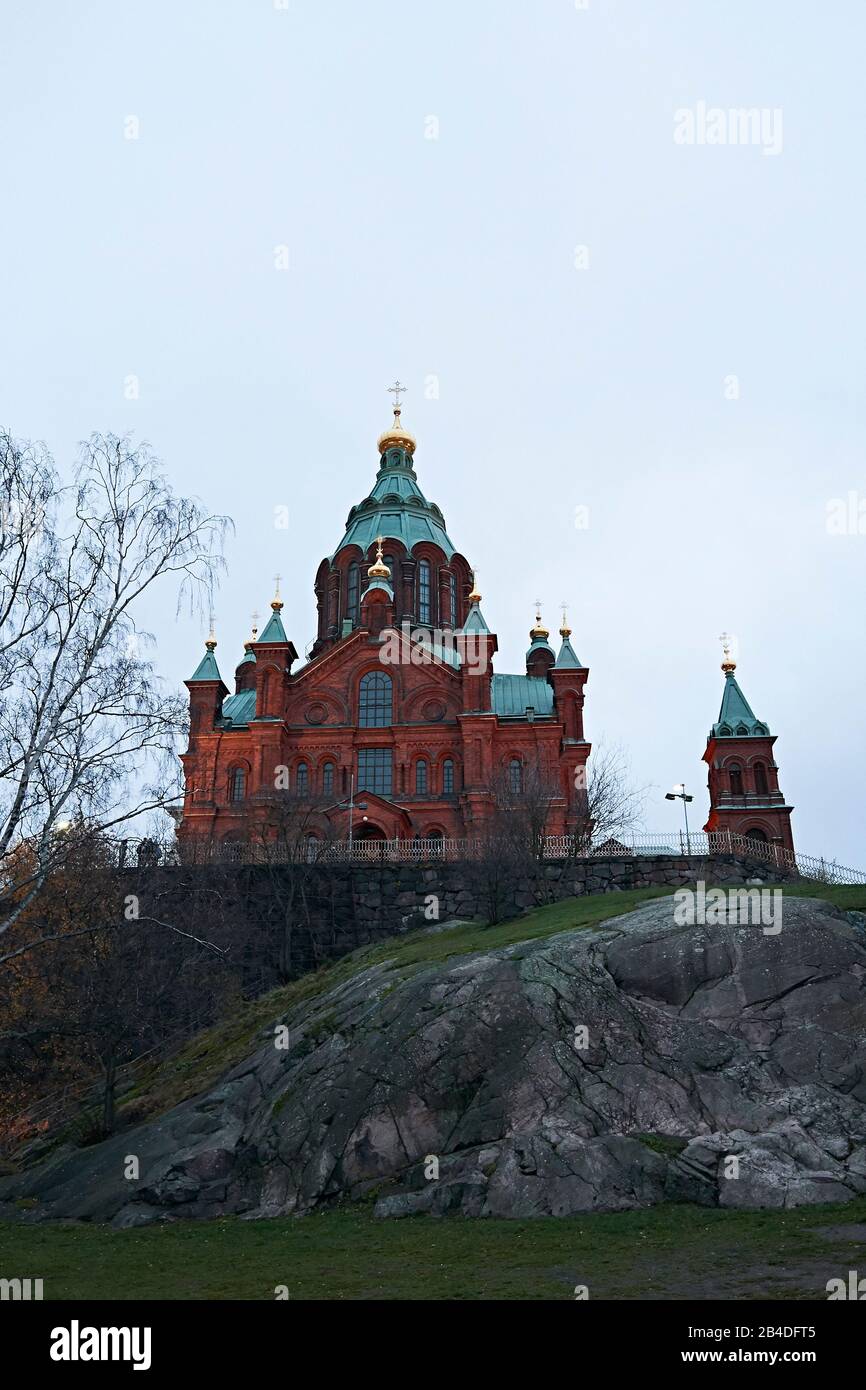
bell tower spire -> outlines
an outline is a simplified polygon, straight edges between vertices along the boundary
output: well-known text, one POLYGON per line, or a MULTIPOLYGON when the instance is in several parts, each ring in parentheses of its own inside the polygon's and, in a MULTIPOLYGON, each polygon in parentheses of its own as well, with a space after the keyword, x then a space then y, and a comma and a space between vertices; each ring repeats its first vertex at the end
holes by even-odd
POLYGON ((719 718, 711 728, 703 758, 708 765, 708 787, 710 799, 710 814, 704 829, 708 831, 726 830, 790 851, 794 849, 790 819, 793 808, 787 804, 779 787, 778 768, 773 750, 776 739, 766 723, 756 718, 736 679, 737 662, 732 655, 732 637, 724 632, 720 638, 723 648, 722 670, 724 682, 719 718))

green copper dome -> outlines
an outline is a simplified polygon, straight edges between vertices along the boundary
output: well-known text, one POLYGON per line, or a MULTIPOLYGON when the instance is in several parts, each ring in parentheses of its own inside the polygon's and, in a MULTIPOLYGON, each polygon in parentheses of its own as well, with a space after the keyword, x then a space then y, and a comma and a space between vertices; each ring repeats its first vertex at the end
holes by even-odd
POLYGON ((420 541, 429 541, 440 547, 449 560, 455 549, 446 531, 444 516, 436 504, 428 502, 418 485, 410 454, 406 448, 395 445, 386 449, 371 493, 359 504, 352 508, 347 519, 345 534, 331 559, 341 550, 350 545, 358 546, 365 554, 379 536, 401 542, 408 552, 420 541))

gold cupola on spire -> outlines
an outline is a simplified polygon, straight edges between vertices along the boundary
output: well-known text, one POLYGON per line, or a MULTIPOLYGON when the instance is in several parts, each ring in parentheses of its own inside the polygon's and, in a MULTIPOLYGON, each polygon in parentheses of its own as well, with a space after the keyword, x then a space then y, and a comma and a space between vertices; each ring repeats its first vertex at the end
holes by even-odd
POLYGON ((391 571, 387 564, 383 561, 383 538, 380 534, 376 539, 377 551, 375 562, 369 566, 367 572, 368 576, 371 580, 378 579, 390 580, 391 576, 391 571))
POLYGON ((402 426, 400 396, 408 389, 397 380, 394 385, 386 389, 395 396, 395 404, 393 408, 394 418, 392 425, 378 437, 378 447, 380 454, 384 454, 387 449, 394 446, 404 449, 410 456, 414 454, 416 443, 414 436, 402 426))
POLYGON ((725 675, 732 674, 735 670, 737 664, 731 654, 731 643, 732 639, 729 634, 725 632, 719 637, 723 647, 723 659, 721 664, 721 668, 725 675))
POLYGON ((535 625, 530 631, 530 636, 533 641, 538 640, 545 640, 549 638, 549 630, 542 624, 541 605, 540 601, 536 601, 536 614, 535 625))

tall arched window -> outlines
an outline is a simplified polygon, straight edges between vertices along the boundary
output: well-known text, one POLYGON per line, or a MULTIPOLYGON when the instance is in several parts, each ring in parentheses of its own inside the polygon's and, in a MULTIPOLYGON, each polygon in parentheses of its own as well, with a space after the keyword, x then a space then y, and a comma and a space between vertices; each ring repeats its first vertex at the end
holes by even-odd
POLYGON ((457 587, 455 575, 449 572, 448 580, 449 594, 450 616, 451 623, 454 627, 458 627, 457 596, 457 587))
POLYGON ((431 615, 431 573, 429 561, 423 559, 419 562, 418 579, 418 613, 419 623, 430 624, 432 620, 431 615))
POLYGON ((519 759, 516 758, 511 760, 509 767, 509 785, 512 793, 520 793, 522 789, 522 765, 519 759))
POLYGON ((354 562, 349 565, 347 577, 347 599, 346 614, 356 626, 359 620, 359 565, 354 562))
POLYGON ((428 790, 428 767, 427 763, 424 759, 420 759, 416 764, 415 773, 415 790, 417 795, 426 795, 428 790))
POLYGON ((766 768, 761 762, 754 765, 754 773, 755 789, 757 794, 763 796, 768 795, 768 782, 766 768))
POLYGON ((309 771, 307 763, 300 763, 297 768, 296 775, 296 790, 299 795, 307 795, 309 786, 309 771))
POLYGON ((245 796, 246 784, 246 774, 244 768, 236 768, 231 771, 229 781, 229 799, 234 802, 243 800, 245 796))
POLYGON ((743 796, 743 785, 742 772, 739 766, 735 765, 729 768, 730 789, 732 796, 739 798, 743 796))
POLYGON ((333 795, 334 781, 334 764, 329 762, 324 765, 322 773, 322 791, 324 795, 329 796, 333 795))
POLYGON ((388 727, 392 722, 392 682, 390 676, 380 671, 373 671, 366 674, 360 682, 359 695, 359 727, 388 727))
POLYGON ((444 795, 451 795, 454 791, 454 762, 450 759, 445 759, 442 765, 442 790, 444 795))

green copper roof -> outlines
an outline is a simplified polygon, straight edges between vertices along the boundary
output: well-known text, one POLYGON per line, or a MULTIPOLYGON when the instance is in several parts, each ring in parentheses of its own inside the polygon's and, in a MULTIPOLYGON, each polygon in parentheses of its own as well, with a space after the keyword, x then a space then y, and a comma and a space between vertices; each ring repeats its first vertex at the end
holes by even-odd
POLYGON ((373 578, 362 596, 362 600, 370 592, 375 589, 379 589, 386 593, 392 601, 394 597, 394 591, 390 582, 382 577, 373 578))
POLYGON ((477 602, 473 602, 468 613, 463 628, 460 630, 465 633, 480 633, 489 634, 489 629, 477 602))
POLYGON ((241 665, 249 663, 256 664, 256 658, 251 646, 247 651, 239 664, 241 665))
POLYGON ((280 614, 277 610, 273 610, 272 615, 263 631, 258 637, 256 645, 267 643, 287 643, 288 639, 284 629, 280 614))
POLYGON ((189 678, 190 682, 222 680, 212 649, 208 648, 194 674, 189 678))
POLYGON ((564 638, 558 655, 555 664, 555 669, 584 669, 573 648, 568 638, 564 638))
POLYGON ((417 485, 416 476, 408 454, 398 447, 386 450, 373 488, 369 496, 350 510, 345 533, 335 553, 350 545, 358 545, 365 553, 378 536, 402 542, 408 552, 420 541, 431 541, 442 549, 449 560, 455 550, 446 532, 444 517, 436 504, 429 503, 417 485))
POLYGON ((553 689, 544 678, 504 674, 494 674, 491 683, 492 708, 495 714, 506 717, 525 717, 527 707, 533 707, 537 716, 553 714, 553 689))
POLYGON ((527 659, 534 651, 545 650, 554 656, 553 651, 547 639, 538 637, 532 639, 531 645, 526 654, 527 659))
POLYGON ((222 716, 225 723, 233 727, 244 726, 255 717, 256 695, 255 688, 226 698, 223 703, 222 710, 222 716))
POLYGON ((748 702, 742 692, 731 670, 726 673, 725 684, 718 721, 712 726, 711 737, 766 737, 769 733, 769 728, 762 722, 757 720, 748 702))

